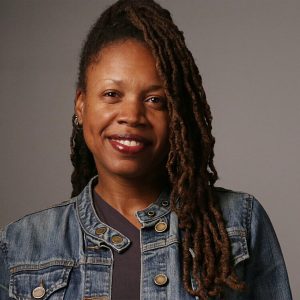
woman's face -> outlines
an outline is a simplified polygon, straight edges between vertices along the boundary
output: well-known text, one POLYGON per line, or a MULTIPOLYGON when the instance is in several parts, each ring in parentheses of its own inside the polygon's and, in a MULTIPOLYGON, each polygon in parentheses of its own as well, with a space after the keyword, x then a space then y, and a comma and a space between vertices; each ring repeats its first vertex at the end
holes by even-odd
POLYGON ((165 94, 162 81, 157 72, 155 60, 150 50, 142 43, 131 39, 110 44, 102 49, 96 62, 88 67, 86 77, 86 93, 78 91, 75 110, 80 122, 82 121, 84 137, 88 147, 93 155, 99 175, 118 176, 129 178, 153 177, 163 170, 169 149, 168 137, 169 119, 165 94))

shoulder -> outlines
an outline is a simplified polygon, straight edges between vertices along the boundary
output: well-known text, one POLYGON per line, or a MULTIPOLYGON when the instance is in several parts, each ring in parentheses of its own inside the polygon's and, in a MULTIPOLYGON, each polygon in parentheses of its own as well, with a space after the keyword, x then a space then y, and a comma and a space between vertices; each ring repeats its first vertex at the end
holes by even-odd
POLYGON ((7 242, 17 243, 18 241, 31 240, 35 237, 35 240, 38 236, 42 237, 49 232, 54 232, 53 230, 57 229, 58 224, 61 224, 67 220, 69 215, 74 215, 75 211, 75 202, 76 198, 72 198, 72 199, 62 202, 45 209, 35 212, 29 214, 5 226, 1 232, 1 237, 2 243, 7 242))
POLYGON ((253 218, 258 217, 258 215, 265 214, 265 212, 262 206, 258 200, 252 195, 248 193, 239 191, 235 191, 227 189, 220 187, 214 187, 213 192, 214 196, 220 208, 227 228, 230 227, 237 227, 242 228, 248 232, 251 230, 251 223, 253 222, 253 218))
MULTIPOLYGON (((46 209, 26 215, 18 220, 7 225, 0 232, 0 296, 7 293, 10 275, 12 272, 16 272, 20 269, 33 267, 34 268, 40 267, 39 264, 51 265, 56 260, 69 262, 74 253, 65 252, 61 257, 62 249, 66 249, 61 245, 70 244, 70 239, 76 239, 79 234, 76 230, 76 214, 75 203, 76 197, 69 200, 58 204, 46 209), (72 235, 67 235, 67 233, 72 231, 72 235), (14 267, 18 268, 13 271, 14 267)), ((21 277, 26 275, 20 275, 21 277)))
POLYGON ((240 262, 250 258, 250 250, 253 246, 253 236, 256 236, 260 229, 257 225, 257 220, 267 217, 263 208, 257 199, 251 194, 239 191, 234 191, 216 186, 213 191, 214 197, 220 207, 232 248, 232 255, 235 266, 240 262))

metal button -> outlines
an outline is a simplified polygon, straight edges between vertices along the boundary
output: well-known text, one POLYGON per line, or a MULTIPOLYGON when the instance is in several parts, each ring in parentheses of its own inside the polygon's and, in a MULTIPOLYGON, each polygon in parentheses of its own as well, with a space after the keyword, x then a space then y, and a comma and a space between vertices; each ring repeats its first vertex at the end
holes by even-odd
POLYGON ((155 226, 155 231, 158 232, 164 232, 167 228, 167 223, 166 223, 162 221, 158 222, 155 226))
POLYGON ((113 244, 118 244, 122 242, 123 240, 123 238, 122 237, 118 235, 113 235, 115 236, 112 236, 111 240, 113 244))
POLYGON ((96 235, 100 235, 104 234, 107 230, 107 228, 105 227, 100 227, 95 230, 96 235))
POLYGON ((147 214, 149 217, 154 217, 155 215, 155 211, 148 211, 147 214))
POLYGON ((154 279, 155 284, 159 286, 162 286, 166 284, 168 280, 168 277, 164 274, 161 273, 161 274, 156 275, 154 279))
POLYGON ((164 199, 161 203, 161 204, 163 207, 167 207, 169 205, 169 201, 165 200, 164 199))
POLYGON ((32 292, 32 296, 36 299, 40 299, 43 298, 46 292, 45 288, 44 288, 42 283, 41 282, 40 286, 36 287, 32 292))

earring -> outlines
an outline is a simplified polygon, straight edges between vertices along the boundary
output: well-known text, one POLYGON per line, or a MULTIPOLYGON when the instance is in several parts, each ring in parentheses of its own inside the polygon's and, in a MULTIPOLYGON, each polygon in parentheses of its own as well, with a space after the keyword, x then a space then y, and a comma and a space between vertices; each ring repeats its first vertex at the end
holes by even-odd
POLYGON ((77 115, 74 115, 73 120, 73 122, 76 128, 79 129, 81 128, 81 124, 80 123, 77 115))

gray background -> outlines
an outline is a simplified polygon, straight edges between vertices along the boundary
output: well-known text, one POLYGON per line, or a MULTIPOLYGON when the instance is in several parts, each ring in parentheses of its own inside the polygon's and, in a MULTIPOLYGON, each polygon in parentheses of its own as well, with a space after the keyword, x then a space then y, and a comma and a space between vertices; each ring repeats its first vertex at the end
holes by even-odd
MULTIPOLYGON (((295 299, 300 299, 300 287, 298 279, 300 245, 299 228, 299 198, 300 190, 299 161, 300 139, 299 128, 300 106, 299 102, 300 86, 300 1, 263 0, 191 1, 160 0, 162 4, 172 12, 175 22, 185 33, 187 43, 194 55, 204 80, 204 85, 214 117, 214 134, 216 138, 216 165, 220 175, 217 185, 254 194, 266 209, 273 223, 283 250, 295 299)), ((71 171, 69 159, 69 139, 79 50, 89 27, 105 7, 114 1, 20 0, 0 0, 0 94, 1 166, 0 181, 1 195, 0 226, 16 219, 27 213, 43 208, 68 198, 71 190, 69 179, 71 171)))

